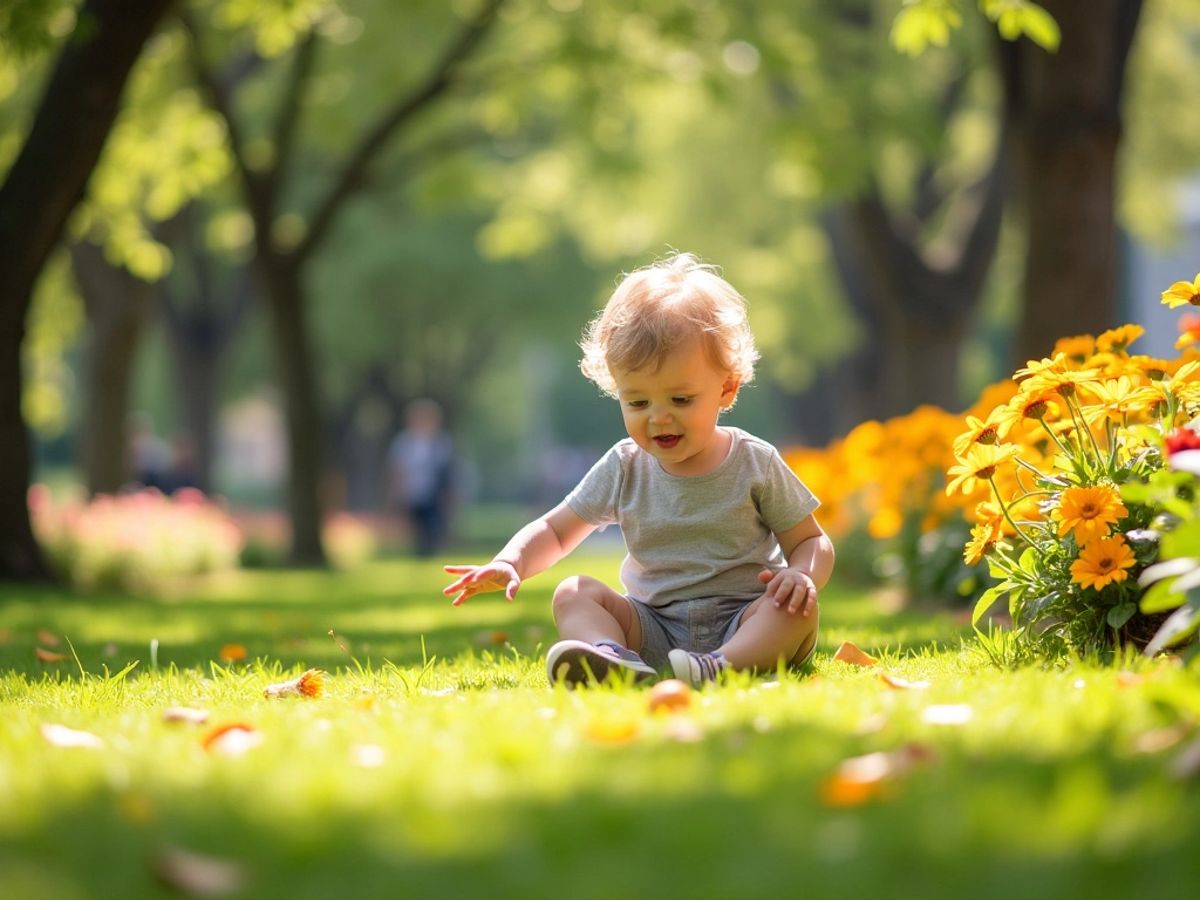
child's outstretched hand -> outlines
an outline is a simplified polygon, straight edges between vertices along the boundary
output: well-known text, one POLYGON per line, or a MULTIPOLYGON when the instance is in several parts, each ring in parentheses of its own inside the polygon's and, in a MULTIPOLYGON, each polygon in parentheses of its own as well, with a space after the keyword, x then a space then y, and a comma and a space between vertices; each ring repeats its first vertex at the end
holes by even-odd
POLYGON ((496 591, 503 591, 507 600, 512 601, 521 583, 520 577, 512 564, 504 561, 495 560, 482 566, 458 565, 444 565, 444 572, 461 576, 442 591, 447 596, 457 593, 451 605, 458 606, 477 594, 496 591))
POLYGON ((759 573, 758 579, 767 586, 763 596, 778 608, 786 607, 789 613, 799 612, 803 616, 808 616, 816 609, 818 592, 816 585, 807 573, 797 569, 785 568, 777 571, 766 569, 759 573))

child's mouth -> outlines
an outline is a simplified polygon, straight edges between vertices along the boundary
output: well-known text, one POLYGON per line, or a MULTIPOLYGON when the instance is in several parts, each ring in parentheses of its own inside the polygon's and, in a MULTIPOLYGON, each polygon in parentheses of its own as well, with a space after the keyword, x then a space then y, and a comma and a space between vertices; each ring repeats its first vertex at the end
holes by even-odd
POLYGON ((666 449, 672 449, 681 439, 681 435, 660 435, 653 438, 654 442, 661 448, 666 449))

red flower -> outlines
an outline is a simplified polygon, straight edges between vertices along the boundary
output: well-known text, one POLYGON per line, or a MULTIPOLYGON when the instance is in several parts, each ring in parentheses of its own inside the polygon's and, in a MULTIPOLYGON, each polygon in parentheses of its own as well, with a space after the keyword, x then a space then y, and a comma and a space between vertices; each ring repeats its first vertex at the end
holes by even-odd
POLYGON ((1179 451, 1200 449, 1200 434, 1189 428, 1179 427, 1165 437, 1165 442, 1168 458, 1179 451))

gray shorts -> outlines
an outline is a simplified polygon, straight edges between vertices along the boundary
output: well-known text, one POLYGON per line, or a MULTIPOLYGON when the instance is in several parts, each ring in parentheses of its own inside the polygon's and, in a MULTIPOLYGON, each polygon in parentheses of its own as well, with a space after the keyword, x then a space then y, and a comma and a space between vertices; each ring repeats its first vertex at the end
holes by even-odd
POLYGON ((680 647, 693 652, 713 652, 728 641, 738 628, 743 614, 752 601, 727 598, 707 598, 677 601, 663 607, 653 607, 627 596, 640 621, 642 637, 642 645, 639 653, 648 664, 660 670, 667 668, 669 650, 680 647))

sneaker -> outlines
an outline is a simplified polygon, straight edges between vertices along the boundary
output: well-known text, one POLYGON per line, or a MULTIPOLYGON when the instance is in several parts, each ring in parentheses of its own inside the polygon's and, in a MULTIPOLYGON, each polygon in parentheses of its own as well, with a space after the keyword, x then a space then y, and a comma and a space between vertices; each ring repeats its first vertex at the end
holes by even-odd
POLYGON ((602 682, 610 671, 628 670, 633 672, 635 682, 656 676, 657 672, 638 655, 632 651, 614 644, 596 644, 575 640, 563 640, 554 644, 547 653, 547 675, 552 685, 561 680, 569 686, 591 682, 602 682))
POLYGON ((668 658, 676 678, 694 687, 699 687, 706 682, 713 681, 720 672, 728 666, 728 662, 721 654, 695 653, 678 648, 669 651, 668 658))

